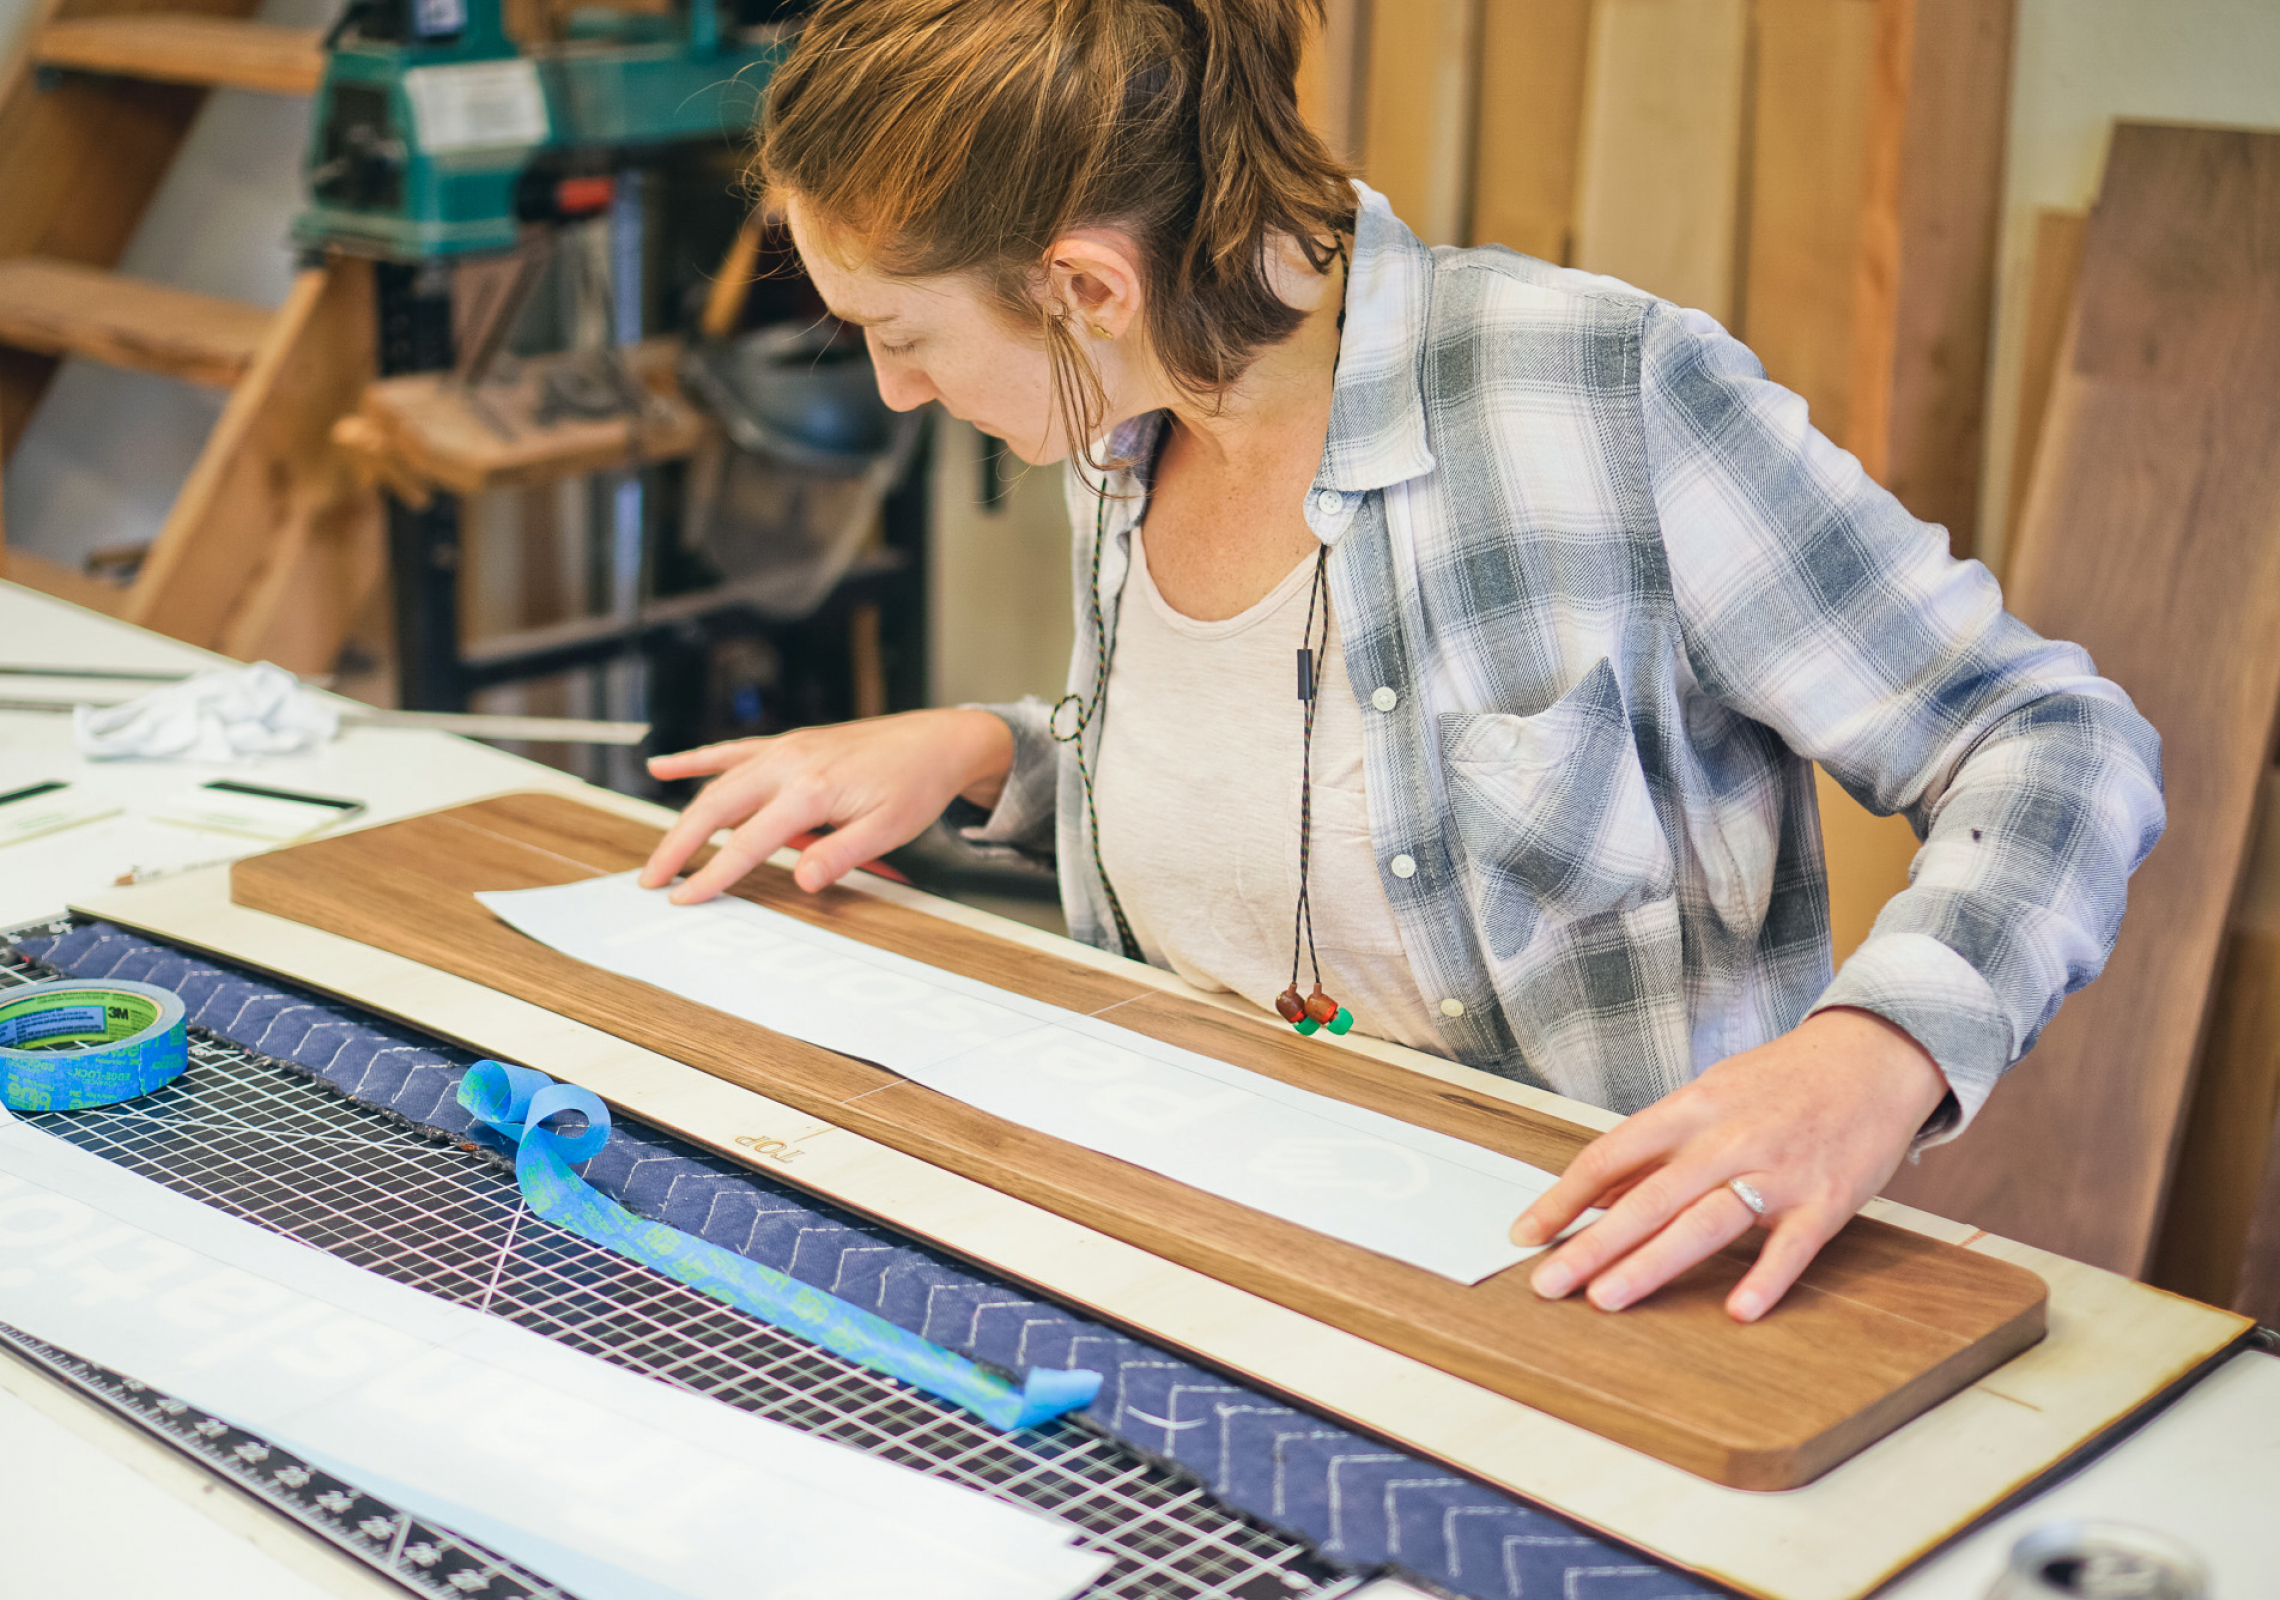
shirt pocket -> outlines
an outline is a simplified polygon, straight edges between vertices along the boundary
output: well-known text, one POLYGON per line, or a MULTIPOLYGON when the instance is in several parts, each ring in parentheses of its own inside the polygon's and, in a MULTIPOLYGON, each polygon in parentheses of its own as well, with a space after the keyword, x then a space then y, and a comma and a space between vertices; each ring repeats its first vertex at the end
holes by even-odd
POLYGON ((1567 923, 1665 900, 1674 892, 1674 859, 1647 784, 1613 669, 1603 657, 1560 700, 1537 714, 1448 713, 1437 720, 1456 839, 1470 868, 1481 929, 1495 959, 1508 959, 1528 946, 1545 923, 1567 923))

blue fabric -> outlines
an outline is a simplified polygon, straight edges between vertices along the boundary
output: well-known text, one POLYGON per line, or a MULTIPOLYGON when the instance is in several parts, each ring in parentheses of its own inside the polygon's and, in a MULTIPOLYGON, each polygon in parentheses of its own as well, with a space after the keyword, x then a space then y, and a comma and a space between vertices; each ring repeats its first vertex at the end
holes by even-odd
MULTIPOLYGON (((640 1217, 661 1222, 820 1288, 965 1357, 1027 1377, 1032 1369, 1090 1368, 1106 1379, 1086 1415, 1115 1436, 1192 1471, 1220 1501, 1310 1540, 1328 1558, 1360 1567, 1390 1562, 1474 1600, 1682 1600, 1721 1592, 1494 1490, 1352 1432, 962 1266, 892 1233, 647 1127, 622 1122, 582 1174, 594 1189, 640 1217)), ((456 1098, 473 1055, 432 1045, 363 1012, 206 962, 99 923, 21 948, 73 976, 151 982, 181 994, 192 1024, 301 1069, 356 1099, 430 1128, 503 1146, 456 1098)))
POLYGON ((600 1096, 532 1069, 482 1059, 468 1068, 455 1097, 493 1132, 515 1141, 515 1177, 534 1214, 836 1353, 972 1411, 996 1428, 1034 1427, 1089 1404, 1101 1388, 1101 1376, 1089 1369, 1033 1367, 1020 1387, 874 1314, 752 1259, 658 1222, 641 1219, 595 1192, 573 1169, 606 1148, 613 1120, 600 1096), (584 1119, 575 1134, 555 1124, 566 1114, 584 1119))

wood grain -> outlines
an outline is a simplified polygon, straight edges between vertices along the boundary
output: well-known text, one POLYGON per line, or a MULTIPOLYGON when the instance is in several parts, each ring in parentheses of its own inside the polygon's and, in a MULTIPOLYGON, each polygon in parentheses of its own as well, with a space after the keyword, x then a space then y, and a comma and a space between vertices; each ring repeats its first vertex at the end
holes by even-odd
POLYGON ((1573 240, 1591 11, 1590 0, 1482 0, 1469 231, 1470 244, 1500 244, 1558 265, 1573 259, 1573 240))
POLYGON ((63 261, 27 257, 0 261, 0 343, 52 355, 82 355, 117 367, 146 371, 220 388, 234 385, 252 364, 272 317, 267 309, 63 261))
MULTIPOLYGON (((105 268, 114 267, 205 96, 196 86, 67 75, 58 83, 42 84, 30 49, 20 49, 0 73, 0 222, 0 261, 29 255, 105 268)), ((98 16, 191 13, 235 18, 254 10, 254 0, 42 0, 24 20, 28 39, 44 26, 98 16)), ((0 443, 13 447, 56 367, 56 356, 30 351, 0 350, 0 443)))
POLYGON ((174 505, 128 598, 126 620, 241 659, 269 658, 298 673, 326 673, 383 564, 381 519, 376 497, 357 482, 328 438, 333 422, 353 406, 373 372, 376 330, 370 263, 336 256, 323 266, 303 270, 272 318, 251 368, 232 395, 174 505))
POLYGON ((2023 333, 2016 420, 2007 493, 2006 527, 2014 537, 2021 528, 2061 349, 2075 295, 2087 218, 2084 212, 2043 207, 2037 213, 2023 333))
MULTIPOLYGON (((801 1188, 1309 1410, 1484 1481, 1758 1600, 1859 1600, 2190 1375, 2249 1329, 2245 1319, 1880 1199, 1868 1203, 1869 1216, 2032 1271, 2048 1284, 2050 1336, 1808 1486, 1775 1495, 1732 1490, 1170 1260, 499 990, 351 939, 231 903, 226 867, 84 896, 73 909, 384 1014, 480 1053, 523 1062, 593 1090, 623 1112, 743 1164, 790 1175, 760 1136, 801 1139, 795 1164, 801 1188)), ((1200 999, 1173 975, 860 873, 853 891, 1156 991, 1200 999)), ((1337 1048, 1381 1067, 1544 1113, 1568 1125, 1602 1130, 1619 1120, 1601 1110, 1383 1042, 1348 1036, 1337 1048)), ((597 790, 593 803, 664 826, 672 814, 597 790)))
POLYGON ((1946 526, 1957 554, 1970 555, 1975 545, 1986 369, 1995 289, 1996 254, 2016 0, 1877 0, 1876 55, 1868 129, 1862 241, 1855 287, 1853 382, 1845 444, 1917 517, 1946 526))
POLYGON ((472 394, 448 374, 420 374, 384 379, 366 389, 348 427, 336 430, 336 442, 359 455, 372 475, 421 493, 436 486, 467 497, 503 487, 551 482, 569 475, 689 456, 710 435, 709 423, 680 395, 672 368, 682 346, 678 339, 654 339, 627 351, 628 368, 656 399, 655 413, 641 417, 560 417, 542 421, 549 370, 591 362, 591 354, 546 355, 519 363, 512 377, 486 383, 472 394))
POLYGON ((1730 322, 1734 312, 1747 90, 1749 10, 1745 0, 1595 0, 1578 206, 1575 263, 1730 322))
POLYGON ((2280 134, 2122 123, 2113 136, 2103 188, 2084 241, 2081 281, 2008 588, 2011 608, 2039 632, 2080 642, 2162 733, 2168 833, 2130 885, 2130 908, 2105 976, 2069 1001, 1965 1136, 1902 1173, 1891 1189, 1898 1198, 2118 1271, 2141 1274, 2153 1245, 2229 911, 2245 855, 2280 705, 2280 338, 2280 134))
POLYGON ((2280 1303, 2250 1285, 2264 1276, 2253 1248, 2280 1144, 2280 947, 2280 771, 2267 771, 2257 830, 2224 942, 2208 1023, 2149 1280, 2165 1288, 2280 1323, 2280 1303))
POLYGON ((1868 116, 1876 37, 1874 0, 1757 0, 1745 281, 1737 334, 1764 363, 1769 377, 1805 398, 1813 425, 1833 440, 1846 438, 1851 400, 1855 268, 1861 240, 1868 116))
MULTIPOLYGON (((658 836, 654 829, 556 797, 516 795, 251 859, 232 872, 236 902, 370 943, 515 993, 935 1165, 939 1165, 1726 1484, 1770 1490, 1806 1482, 2042 1335, 2044 1290, 2036 1277, 1863 1218, 1839 1236, 1776 1315, 1749 1329, 1729 1322, 1719 1302, 1749 1263, 1746 1250, 1723 1253, 1619 1318, 1577 1302, 1543 1303, 1510 1271, 1468 1288, 993 1118, 879 1069, 680 1001, 638 982, 576 963, 512 931, 473 901, 474 891, 566 882, 637 865, 658 836)), ((1588 1139, 1584 1131, 1498 1099, 1393 1073, 1257 1023, 842 889, 806 898, 778 868, 749 876, 737 893, 792 916, 1074 1011, 1110 1012, 1117 1024, 1554 1168, 1588 1139)))
POLYGON ((1462 244, 1467 233, 1477 41, 1482 0, 1404 0, 1400 7, 1380 0, 1372 6, 1367 50, 1362 167, 1371 185, 1385 193, 1395 213, 1428 245, 1462 244))
POLYGON ((57 21, 40 28, 32 42, 33 57, 43 66, 162 82, 243 89, 287 95, 309 95, 317 89, 324 63, 320 29, 286 27, 228 17, 159 13, 57 21))

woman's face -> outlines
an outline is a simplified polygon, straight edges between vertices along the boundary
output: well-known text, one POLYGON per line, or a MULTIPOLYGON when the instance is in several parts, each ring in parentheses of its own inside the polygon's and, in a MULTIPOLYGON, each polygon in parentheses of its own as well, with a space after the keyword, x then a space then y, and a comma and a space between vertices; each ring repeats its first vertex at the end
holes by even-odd
POLYGON ((1010 324, 996 300, 975 280, 963 276, 924 278, 891 277, 835 251, 794 196, 786 206, 787 219, 802 261, 830 311, 840 319, 863 329, 884 401, 902 412, 938 399, 951 414, 1002 440, 1017 457, 1035 466, 1059 461, 1070 452, 1052 398, 1050 366, 1040 338, 1010 324))

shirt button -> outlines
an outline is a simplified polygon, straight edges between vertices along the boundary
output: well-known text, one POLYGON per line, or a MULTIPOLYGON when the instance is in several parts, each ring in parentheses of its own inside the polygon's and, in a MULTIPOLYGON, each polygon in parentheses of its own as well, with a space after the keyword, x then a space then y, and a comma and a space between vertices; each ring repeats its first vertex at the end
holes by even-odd
POLYGON ((1452 1018, 1457 1018, 1463 1016, 1465 1008, 1462 1002, 1454 997, 1443 999, 1440 1003, 1440 1009, 1443 1015, 1452 1018))
POLYGON ((1406 854, 1398 854, 1391 859, 1389 866, 1395 876, 1402 879, 1408 879, 1416 873, 1417 866, 1413 858, 1406 854))
POLYGON ((1343 496, 1333 489, 1325 489, 1318 492, 1315 498, 1317 509, 1325 514, 1335 514, 1343 509, 1343 496))
POLYGON ((1400 700, 1397 692, 1389 686, 1379 686, 1371 692, 1371 705, 1380 712, 1392 712, 1400 700))

